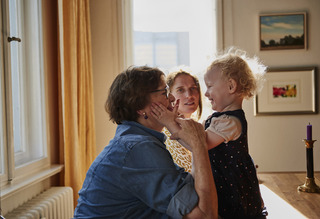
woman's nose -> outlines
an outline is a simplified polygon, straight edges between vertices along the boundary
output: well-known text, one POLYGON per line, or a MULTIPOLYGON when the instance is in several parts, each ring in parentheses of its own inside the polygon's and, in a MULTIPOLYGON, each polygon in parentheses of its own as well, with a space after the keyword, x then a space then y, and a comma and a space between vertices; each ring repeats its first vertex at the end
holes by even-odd
POLYGON ((185 93, 185 94, 186 97, 190 97, 195 96, 195 92, 192 90, 187 90, 185 93))

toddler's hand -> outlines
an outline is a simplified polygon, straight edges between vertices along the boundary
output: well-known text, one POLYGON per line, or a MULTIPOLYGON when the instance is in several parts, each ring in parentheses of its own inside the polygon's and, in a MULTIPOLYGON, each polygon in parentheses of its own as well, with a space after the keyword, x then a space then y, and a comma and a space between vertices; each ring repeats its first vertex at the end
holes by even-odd
POLYGON ((151 108, 151 115, 160 123, 168 128, 171 133, 173 132, 171 131, 176 131, 180 128, 179 127, 175 120, 179 115, 178 113, 179 101, 178 99, 177 102, 172 111, 171 111, 165 107, 165 106, 160 103, 152 103, 151 108))

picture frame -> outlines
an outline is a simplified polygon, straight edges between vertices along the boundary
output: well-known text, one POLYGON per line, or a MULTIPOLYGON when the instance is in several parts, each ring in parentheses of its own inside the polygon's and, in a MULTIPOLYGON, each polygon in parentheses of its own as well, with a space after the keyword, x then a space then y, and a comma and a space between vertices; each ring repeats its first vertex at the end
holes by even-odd
POLYGON ((260 115, 281 115, 304 114, 317 114, 316 81, 316 67, 300 67, 298 68, 269 69, 266 75, 266 80, 262 89, 254 98, 254 112, 255 116, 260 115))
POLYGON ((307 12, 295 12, 293 13, 265 14, 259 15, 260 44, 260 50, 275 50, 298 49, 307 49, 307 12))

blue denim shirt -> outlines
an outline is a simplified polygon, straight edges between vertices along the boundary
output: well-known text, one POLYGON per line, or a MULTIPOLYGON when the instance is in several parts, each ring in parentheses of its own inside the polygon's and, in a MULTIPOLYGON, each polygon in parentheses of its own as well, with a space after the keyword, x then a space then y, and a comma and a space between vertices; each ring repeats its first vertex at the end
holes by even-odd
POLYGON ((170 154, 166 149, 164 142, 166 138, 164 134, 145 127, 138 123, 130 121, 126 121, 122 124, 118 125, 115 136, 94 161, 88 171, 82 188, 79 192, 78 204, 75 210, 74 217, 79 218, 180 218, 191 211, 198 204, 198 196, 195 190, 194 185, 193 177, 183 169, 175 165, 170 154))

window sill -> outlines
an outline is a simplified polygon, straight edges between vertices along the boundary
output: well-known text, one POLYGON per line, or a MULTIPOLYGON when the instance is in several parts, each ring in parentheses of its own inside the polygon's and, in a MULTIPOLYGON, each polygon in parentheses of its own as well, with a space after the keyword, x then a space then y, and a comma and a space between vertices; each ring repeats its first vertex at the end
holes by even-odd
POLYGON ((50 167, 44 170, 32 175, 26 179, 21 182, 12 184, 13 183, 10 183, 2 188, 1 193, 1 199, 6 199, 6 198, 15 194, 35 184, 45 180, 54 175, 62 171, 63 167, 63 165, 51 165, 50 167))

